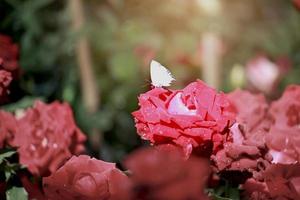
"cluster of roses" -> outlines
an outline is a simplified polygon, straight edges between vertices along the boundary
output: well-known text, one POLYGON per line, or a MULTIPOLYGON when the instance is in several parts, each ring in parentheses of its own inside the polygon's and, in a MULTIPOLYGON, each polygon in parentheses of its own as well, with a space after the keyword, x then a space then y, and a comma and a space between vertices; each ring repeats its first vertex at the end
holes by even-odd
MULTIPOLYGON (((31 175, 20 173, 19 177, 23 186, 29 195, 29 199, 46 200, 66 200, 85 199, 89 200, 122 199, 126 200, 137 199, 206 199, 203 189, 210 173, 207 161, 197 158, 192 157, 186 161, 181 151, 171 145, 162 145, 157 148, 150 148, 139 150, 128 156, 123 165, 128 169, 127 174, 118 169, 115 164, 106 162, 84 155, 76 156, 84 151, 83 144, 86 138, 75 124, 71 108, 67 104, 55 102, 50 104, 46 104, 37 100, 33 107, 26 110, 16 112, 14 115, 4 111, 0 111, 0 124, 1 148, 13 147, 17 149, 20 163, 27 168, 31 175), (39 177, 42 177, 42 187, 39 186, 39 177), (181 189, 186 186, 190 186, 184 190, 181 189)), ((5 191, 5 183, 2 183, 2 191, 0 193, 5 191)))
POLYGON ((182 90, 170 90, 162 88, 155 88, 143 94, 139 98, 140 109, 132 114, 135 118, 137 131, 141 137, 155 145, 167 144, 179 147, 183 150, 185 158, 189 160, 189 156, 207 158, 210 162, 211 173, 207 183, 212 187, 216 187, 224 179, 239 186, 246 199, 300 199, 300 86, 292 85, 287 88, 281 98, 268 104, 263 94, 253 94, 247 91, 237 90, 228 94, 218 93, 199 80, 190 84, 182 90))

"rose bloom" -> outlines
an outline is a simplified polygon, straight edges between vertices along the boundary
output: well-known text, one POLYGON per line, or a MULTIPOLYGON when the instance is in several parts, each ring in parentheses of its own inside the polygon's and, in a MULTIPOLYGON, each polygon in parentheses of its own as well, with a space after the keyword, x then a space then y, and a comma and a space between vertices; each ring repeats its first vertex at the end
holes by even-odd
POLYGON ((131 171, 130 181, 131 180, 129 199, 131 200, 140 199, 162 200, 166 199, 171 200, 180 200, 184 199, 197 200, 201 200, 208 199, 204 192, 207 180, 210 175, 210 171, 208 161, 200 158, 191 156, 188 160, 184 159, 182 151, 179 151, 177 147, 171 147, 163 145, 163 147, 155 148, 147 148, 138 150, 129 155, 125 162, 125 166, 131 171))
POLYGON ((272 62, 266 57, 262 55, 260 55, 249 61, 246 66, 246 76, 248 80, 252 87, 253 87, 257 90, 266 93, 271 93, 272 91, 275 87, 277 83, 280 76, 280 71, 279 66, 272 62))
POLYGON ((10 143, 11 139, 16 131, 16 126, 17 126, 15 117, 14 117, 11 113, 0 110, 0 148, 4 148, 6 145, 10 143))
POLYGON ((73 116, 71 108, 67 103, 54 102, 50 104, 46 104, 40 101, 36 101, 33 107, 26 110, 24 114, 18 119, 17 124, 18 126, 12 142, 11 141, 12 146, 18 147, 18 151, 20 158, 20 163, 26 166, 32 174, 40 176, 45 176, 53 172, 62 165, 64 161, 73 155, 81 153, 84 149, 83 143, 86 138, 85 136, 76 125, 73 116))
POLYGON ((135 119, 138 134, 145 140, 149 140, 152 144, 175 144, 182 147, 187 158, 192 153, 193 149, 201 153, 206 152, 210 153, 212 148, 215 150, 221 146, 230 126, 233 122, 234 116, 232 112, 229 112, 229 103, 226 97, 223 93, 218 93, 201 81, 197 80, 181 90, 170 90, 162 88, 155 88, 139 96, 139 101, 140 109, 132 113, 135 119))
POLYGON ((266 143, 270 150, 270 154, 272 154, 273 158, 273 163, 290 164, 300 162, 300 85, 289 85, 286 89, 281 98, 271 104, 269 112, 272 118, 272 125, 268 135, 266 139, 266 143))
POLYGON ((121 171, 116 168, 114 163, 110 163, 95 159, 88 156, 82 155, 78 157, 74 156, 55 172, 51 176, 43 178, 43 184, 44 190, 48 200, 100 200, 114 199, 114 194, 117 193, 116 189, 127 181, 127 177, 121 171))

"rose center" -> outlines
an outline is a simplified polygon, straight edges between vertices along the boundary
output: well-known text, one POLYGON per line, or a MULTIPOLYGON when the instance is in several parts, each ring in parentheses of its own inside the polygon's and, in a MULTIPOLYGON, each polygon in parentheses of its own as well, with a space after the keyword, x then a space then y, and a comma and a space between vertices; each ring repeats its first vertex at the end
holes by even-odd
POLYGON ((172 99, 169 104, 168 108, 168 112, 171 114, 178 115, 194 115, 198 114, 195 112, 198 110, 194 109, 189 109, 184 103, 181 98, 182 94, 182 92, 178 92, 172 99))

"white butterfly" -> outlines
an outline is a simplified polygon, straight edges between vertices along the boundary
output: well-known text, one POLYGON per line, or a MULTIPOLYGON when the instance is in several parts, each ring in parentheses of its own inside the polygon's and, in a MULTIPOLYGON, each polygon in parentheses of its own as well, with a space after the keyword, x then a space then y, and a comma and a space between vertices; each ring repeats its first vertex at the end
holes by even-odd
POLYGON ((158 62, 154 60, 152 60, 150 66, 150 73, 151 77, 152 85, 156 87, 161 87, 165 86, 166 87, 170 86, 171 82, 175 80, 171 73, 168 69, 163 66, 158 62))

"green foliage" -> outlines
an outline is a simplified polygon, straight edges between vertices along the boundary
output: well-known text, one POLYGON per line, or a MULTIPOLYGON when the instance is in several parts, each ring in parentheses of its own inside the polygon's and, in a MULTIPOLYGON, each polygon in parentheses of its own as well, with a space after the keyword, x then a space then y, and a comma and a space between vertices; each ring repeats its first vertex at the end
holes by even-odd
POLYGON ((26 192, 24 188, 20 187, 13 187, 8 190, 7 189, 6 195, 6 199, 9 200, 27 200, 28 198, 28 193, 26 192))

